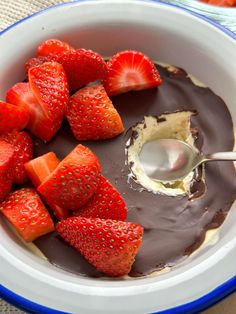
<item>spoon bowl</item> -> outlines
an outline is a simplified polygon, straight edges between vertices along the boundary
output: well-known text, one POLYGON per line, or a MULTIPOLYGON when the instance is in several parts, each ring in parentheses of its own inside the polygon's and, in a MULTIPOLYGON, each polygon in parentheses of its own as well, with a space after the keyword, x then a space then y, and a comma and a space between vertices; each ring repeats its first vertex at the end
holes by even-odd
POLYGON ((201 164, 208 161, 219 160, 236 160, 236 152, 221 152, 208 155, 204 155, 196 149, 187 143, 183 141, 175 139, 157 139, 144 144, 140 153, 139 158, 143 168, 147 176, 156 181, 173 181, 182 179, 188 175, 192 171, 201 164))

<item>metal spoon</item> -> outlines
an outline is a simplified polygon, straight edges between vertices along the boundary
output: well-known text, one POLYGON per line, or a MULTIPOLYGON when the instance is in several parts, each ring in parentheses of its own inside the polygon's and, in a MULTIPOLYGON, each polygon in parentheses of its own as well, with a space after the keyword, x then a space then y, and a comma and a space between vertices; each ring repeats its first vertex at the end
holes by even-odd
POLYGON ((217 160, 236 160, 236 152, 219 152, 207 155, 200 154, 195 150, 188 144, 182 141, 174 139, 160 139, 151 141, 144 144, 140 153, 139 158, 145 172, 151 179, 158 181, 171 181, 181 179, 187 175, 193 170, 201 164, 205 162, 217 160))

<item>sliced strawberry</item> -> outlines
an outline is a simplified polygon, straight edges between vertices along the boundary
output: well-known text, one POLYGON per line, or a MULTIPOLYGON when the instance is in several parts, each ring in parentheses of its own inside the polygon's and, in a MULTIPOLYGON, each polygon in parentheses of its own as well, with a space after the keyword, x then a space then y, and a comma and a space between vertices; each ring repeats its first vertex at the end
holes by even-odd
POLYGON ((58 220, 63 220, 67 219, 70 215, 70 211, 67 210, 62 207, 57 205, 53 203, 50 203, 50 208, 53 212, 55 216, 58 220))
POLYGON ((25 164, 24 166, 26 170, 28 176, 33 184, 36 188, 54 171, 59 164, 60 162, 56 156, 53 152, 48 152, 50 153, 45 154, 26 163, 25 164))
POLYGON ((21 235, 25 241, 30 242, 43 235, 53 231, 54 229, 54 225, 50 216, 47 210, 35 190, 31 188, 23 188, 10 194, 0 206, 0 210, 11 223, 15 228, 17 232, 21 235))
POLYGON ((124 221, 127 216, 127 212, 126 205, 123 199, 119 193, 105 177, 101 176, 100 184, 98 189, 87 203, 82 207, 77 210, 73 211, 73 216, 80 216, 90 218, 100 218, 105 219, 120 220, 124 221))
POLYGON ((65 210, 74 210, 84 205, 92 196, 98 188, 100 181, 101 168, 97 158, 88 148, 81 145, 78 145, 59 165, 44 181, 38 188, 38 190, 49 206, 56 205, 65 210))
POLYGON ((29 110, 24 106, 15 106, 13 102, 13 104, 0 101, 0 134, 6 133, 11 131, 14 129, 22 130, 27 124, 29 120, 29 110))
POLYGON ((140 225, 128 222, 118 221, 108 219, 107 220, 96 218, 72 217, 60 222, 56 226, 56 230, 62 238, 80 252, 95 268, 109 276, 116 277, 126 275, 130 272, 131 268, 142 241, 143 229, 140 225))
POLYGON ((68 120, 72 129, 72 131, 76 139, 81 140, 93 140, 106 139, 114 137, 118 135, 124 131, 124 130, 121 118, 107 95, 105 89, 100 83, 99 85, 92 85, 81 89, 72 96, 70 98, 69 103, 66 114, 68 120))
POLYGON ((30 86, 34 95, 38 102, 41 107, 42 112, 45 118, 44 123, 45 121, 44 130, 46 125, 48 129, 47 134, 43 134, 42 139, 48 141, 53 137, 61 126, 66 107, 68 103, 69 98, 68 87, 66 76, 64 71, 61 65, 54 62, 49 63, 45 63, 39 67, 31 68, 29 71, 29 80, 30 86))
POLYGON ((22 184, 26 182, 28 178, 24 167, 24 164, 33 158, 33 142, 30 136, 25 132, 19 132, 18 130, 14 130, 11 132, 0 136, 0 140, 3 140, 13 145, 15 150, 14 157, 14 161, 13 172, 14 174, 13 179, 13 183, 20 184, 22 184))
POLYGON ((8 195, 11 189, 13 176, 14 156, 14 147, 10 144, 4 141, 0 141, 0 202, 8 195))
POLYGON ((159 86, 162 82, 159 74, 155 66, 151 60, 147 56, 140 52, 129 50, 118 53, 111 58, 107 64, 108 70, 105 78, 103 82, 108 95, 110 96, 127 92, 133 90, 140 90, 152 88, 159 86))
POLYGON ((27 77, 28 77, 28 73, 29 69, 37 66, 41 65, 46 62, 51 62, 55 61, 56 62, 59 56, 57 55, 49 55, 47 56, 42 56, 31 58, 25 63, 25 72, 27 77))
POLYGON ((57 61, 62 64, 66 72, 67 77, 70 90, 73 91, 91 82, 98 80, 102 80, 105 76, 107 69, 106 64, 101 55, 91 50, 80 49, 78 50, 67 54, 63 54, 57 61))
POLYGON ((44 118, 43 113, 41 107, 38 103, 30 87, 29 83, 25 83, 21 82, 23 83, 18 83, 13 86, 10 90, 8 90, 6 97, 7 101, 8 101, 15 105, 21 106, 25 106, 28 108, 30 115, 26 128, 36 135, 42 133, 43 135, 47 134, 47 126, 44 122, 44 118))
MULTIPOLYGON (((56 156, 53 152, 49 152, 49 153, 43 155, 39 157, 32 160, 24 165, 28 176, 33 184, 36 188, 43 182, 44 182, 49 175, 56 169, 60 162, 56 156)), ((48 199, 48 203, 50 203, 50 207, 56 217, 60 220, 65 219, 69 217, 69 211, 64 209, 56 204, 52 203, 48 199)))
POLYGON ((75 51, 76 50, 67 43, 57 39, 48 39, 40 44, 37 49, 37 57, 42 56, 46 56, 52 54, 60 54, 67 53, 73 51, 75 51))
POLYGON ((27 106, 30 112, 30 118, 26 128, 32 133, 46 142, 50 140, 56 133, 60 127, 62 122, 64 113, 69 100, 68 87, 65 72, 60 64, 53 62, 47 62, 40 66, 29 69, 29 83, 19 83, 13 86, 7 93, 7 100, 16 105, 21 105, 23 104, 27 106))

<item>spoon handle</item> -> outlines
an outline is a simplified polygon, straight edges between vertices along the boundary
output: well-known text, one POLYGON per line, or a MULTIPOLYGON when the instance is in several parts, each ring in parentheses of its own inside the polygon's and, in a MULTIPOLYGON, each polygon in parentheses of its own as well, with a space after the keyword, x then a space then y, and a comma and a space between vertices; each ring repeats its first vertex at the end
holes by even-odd
POLYGON ((236 162, 236 152, 216 152, 218 153, 213 153, 206 156, 206 160, 208 161, 219 160, 230 160, 234 161, 235 160, 236 162))

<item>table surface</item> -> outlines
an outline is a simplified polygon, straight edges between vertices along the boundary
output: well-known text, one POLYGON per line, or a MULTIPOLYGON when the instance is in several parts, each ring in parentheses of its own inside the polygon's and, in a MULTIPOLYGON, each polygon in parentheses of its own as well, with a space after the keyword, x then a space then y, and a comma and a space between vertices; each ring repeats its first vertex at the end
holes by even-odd
MULTIPOLYGON (((54 5, 60 3, 66 2, 69 0, 38 0, 34 1, 28 0, 0 0, 0 30, 2 30, 10 25, 16 21, 24 17, 42 9, 43 8, 54 5)), ((236 293, 230 296, 223 301, 209 309, 202 314, 236 314, 236 293)), ((4 301, 0 299, 0 314, 23 314, 23 312, 10 305, 4 301)), ((167 2, 171 2, 170 0, 167 2)))

